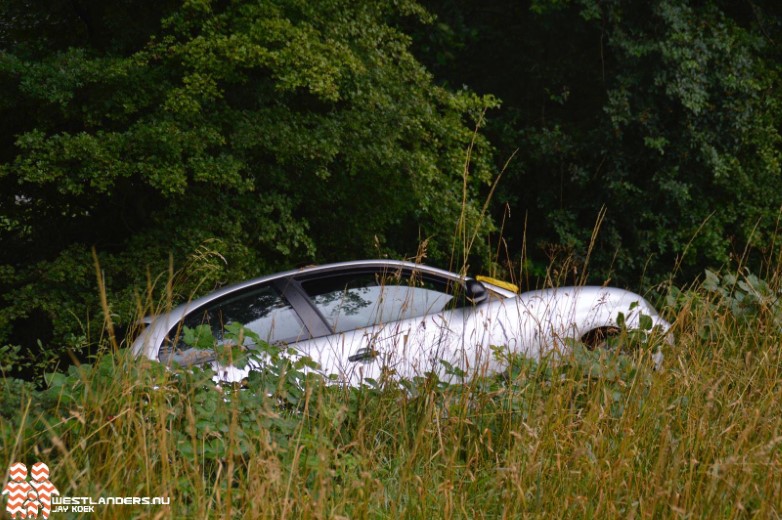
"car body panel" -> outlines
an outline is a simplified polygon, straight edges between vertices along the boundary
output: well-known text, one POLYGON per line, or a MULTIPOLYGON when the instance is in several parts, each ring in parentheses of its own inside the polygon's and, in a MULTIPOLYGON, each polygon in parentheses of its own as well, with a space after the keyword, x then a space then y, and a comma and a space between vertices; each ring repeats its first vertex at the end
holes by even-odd
MULTIPOLYGON (((504 369, 502 356, 496 356, 496 349, 533 358, 567 352, 570 339, 578 339, 591 330, 603 327, 616 327, 619 314, 623 314, 627 328, 639 328, 641 313, 650 317, 653 324, 667 333, 670 326, 643 297, 630 291, 608 287, 565 287, 532 291, 519 294, 484 279, 481 286, 489 291, 489 299, 474 305, 468 304, 417 316, 429 304, 429 300, 411 310, 388 288, 382 285, 361 290, 361 295, 378 300, 386 313, 398 309, 408 317, 386 321, 378 318, 376 323, 333 333, 335 305, 332 301, 320 305, 304 291, 303 284, 313 280, 330 280, 347 274, 399 271, 453 285, 456 293, 477 282, 450 272, 414 263, 388 260, 370 260, 333 264, 288 271, 229 286, 180 306, 151 319, 150 324, 132 344, 133 354, 166 363, 176 362, 185 365, 207 362, 212 364, 219 380, 234 381, 245 378, 252 367, 219 366, 203 351, 176 352, 162 345, 185 318, 223 298, 259 287, 273 285, 290 302, 308 328, 300 337, 289 338, 286 344, 317 362, 323 375, 333 374, 342 383, 357 385, 368 378, 377 379, 385 376, 408 378, 432 372, 446 379, 454 374, 449 365, 467 374, 499 372, 504 369), (374 293, 385 290, 383 298, 374 293)), ((419 298, 436 298, 434 293, 417 288, 409 290, 419 298)))

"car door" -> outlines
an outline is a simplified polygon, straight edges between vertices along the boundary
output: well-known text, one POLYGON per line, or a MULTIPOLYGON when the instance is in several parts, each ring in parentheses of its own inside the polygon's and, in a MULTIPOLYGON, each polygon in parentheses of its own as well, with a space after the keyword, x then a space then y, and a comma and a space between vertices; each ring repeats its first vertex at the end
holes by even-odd
POLYGON ((379 379, 384 372, 406 378, 443 368, 438 359, 453 359, 452 345, 462 326, 464 309, 467 302, 463 284, 459 281, 409 269, 375 267, 320 274, 300 278, 298 283, 330 330, 330 334, 299 344, 303 352, 319 362, 324 373, 336 374, 343 381, 355 384, 368 378, 379 379))
MULTIPOLYGON (((186 366, 200 364, 211 364, 221 381, 237 381, 245 377, 252 366, 240 368, 218 360, 213 349, 194 347, 193 343, 199 343, 198 335, 184 333, 189 329, 207 337, 205 343, 223 344, 226 340, 232 325, 237 324, 257 334, 260 339, 271 344, 295 345, 308 340, 315 334, 322 334, 324 330, 319 318, 299 313, 283 294, 278 281, 243 288, 187 310, 182 319, 170 329, 157 357, 163 363, 175 363, 186 366)), ((244 342, 245 347, 253 348, 252 341, 247 337, 244 342)))

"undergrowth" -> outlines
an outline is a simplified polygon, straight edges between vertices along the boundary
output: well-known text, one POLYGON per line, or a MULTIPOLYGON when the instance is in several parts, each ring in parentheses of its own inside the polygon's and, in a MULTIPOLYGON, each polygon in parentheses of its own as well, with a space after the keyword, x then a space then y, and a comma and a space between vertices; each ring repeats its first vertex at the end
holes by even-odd
POLYGON ((607 518, 628 517, 772 518, 782 514, 782 395, 778 289, 754 277, 710 274, 700 286, 670 292, 667 311, 675 320, 676 345, 666 351, 662 369, 656 370, 649 356, 611 350, 589 351, 575 344, 572 355, 560 361, 510 358, 506 372, 453 384, 426 377, 398 384, 383 382, 358 389, 339 386, 308 373, 305 363, 286 363, 282 356, 267 370, 255 372, 240 386, 215 385, 209 370, 168 370, 156 363, 111 350, 91 364, 70 367, 67 373, 49 374, 44 390, 13 378, 2 378, 0 443, 1 461, 47 462, 61 497, 169 497, 170 505, 95 505, 100 518, 510 518, 530 516, 607 518))

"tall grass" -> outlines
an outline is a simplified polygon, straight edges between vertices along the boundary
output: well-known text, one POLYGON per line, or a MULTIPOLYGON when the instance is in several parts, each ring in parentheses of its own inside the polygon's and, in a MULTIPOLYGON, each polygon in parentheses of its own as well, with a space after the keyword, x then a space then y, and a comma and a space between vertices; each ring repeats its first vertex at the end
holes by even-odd
POLYGON ((578 350, 563 364, 514 359, 504 375, 479 378, 457 385, 424 378, 403 388, 391 384, 357 390, 324 384, 290 366, 251 378, 244 388, 214 386, 207 371, 166 371, 157 364, 110 349, 95 362, 49 378, 50 387, 42 391, 16 380, 3 379, 0 461, 47 462, 60 495, 87 497, 133 496, 170 497, 170 506, 95 506, 95 518, 511 518, 540 516, 562 518, 693 517, 697 518, 778 517, 782 514, 782 338, 776 288, 740 272, 738 276, 708 277, 704 284, 671 293, 666 311, 675 321, 676 346, 667 350, 663 370, 654 370, 643 357, 578 350))

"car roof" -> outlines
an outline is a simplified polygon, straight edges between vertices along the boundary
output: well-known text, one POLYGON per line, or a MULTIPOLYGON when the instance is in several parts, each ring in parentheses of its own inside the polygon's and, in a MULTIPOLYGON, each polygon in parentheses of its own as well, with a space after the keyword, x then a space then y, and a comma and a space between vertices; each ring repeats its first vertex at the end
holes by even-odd
POLYGON ((372 259, 368 260, 358 260, 302 267, 259 277, 228 285, 210 292, 203 296, 179 304, 167 311, 143 318, 140 322, 146 325, 146 332, 134 342, 133 350, 140 351, 143 347, 143 338, 148 333, 154 335, 163 330, 167 331, 189 313, 228 294, 258 285, 294 277, 306 277, 343 271, 359 271, 363 268, 372 269, 383 268, 416 270, 424 275, 428 274, 462 282, 470 278, 449 271, 413 262, 387 259, 372 259))
POLYGON ((387 259, 372 259, 370 260, 359 260, 308 266, 259 277, 225 286, 200 297, 179 305, 172 312, 181 307, 185 307, 190 310, 210 302, 235 291, 261 284, 292 277, 307 277, 313 275, 332 273, 345 270, 350 271, 359 270, 363 268, 372 268, 385 267, 395 269, 406 269, 415 270, 421 273, 448 278, 457 281, 462 281, 469 278, 449 271, 413 262, 387 259))

